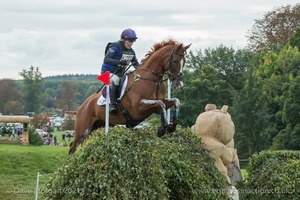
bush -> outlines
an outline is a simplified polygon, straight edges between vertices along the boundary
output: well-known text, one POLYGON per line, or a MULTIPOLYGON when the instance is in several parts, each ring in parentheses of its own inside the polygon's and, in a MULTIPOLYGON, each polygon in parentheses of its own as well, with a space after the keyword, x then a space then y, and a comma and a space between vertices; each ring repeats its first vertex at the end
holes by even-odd
POLYGON ((62 130, 74 130, 75 123, 75 119, 73 117, 69 116, 68 115, 65 119, 65 120, 62 126, 62 130))
POLYGON ((44 144, 42 139, 40 135, 36 132, 34 128, 30 128, 28 133, 29 141, 30 144, 35 146, 39 146, 44 144))
POLYGON ((251 157, 249 166, 247 170, 248 172, 248 176, 245 182, 244 188, 240 193, 242 199, 270 199, 274 200, 289 199, 300 199, 300 156, 300 151, 265 151, 258 154, 255 154, 251 157))
POLYGON ((13 133, 13 127, 10 125, 5 125, 1 127, 0 128, 0 136, 4 136, 2 135, 7 134, 9 135, 9 138, 13 133))
POLYGON ((143 129, 133 129, 111 128, 109 133, 106 137, 103 130, 94 131, 92 138, 86 142, 85 147, 69 158, 67 163, 59 169, 51 179, 47 185, 48 190, 45 194, 46 199, 214 199, 226 199, 225 193, 223 189, 226 185, 226 181, 214 166, 214 162, 209 156, 199 138, 194 135, 190 130, 180 129, 174 134, 158 138, 155 131, 151 128, 143 129))

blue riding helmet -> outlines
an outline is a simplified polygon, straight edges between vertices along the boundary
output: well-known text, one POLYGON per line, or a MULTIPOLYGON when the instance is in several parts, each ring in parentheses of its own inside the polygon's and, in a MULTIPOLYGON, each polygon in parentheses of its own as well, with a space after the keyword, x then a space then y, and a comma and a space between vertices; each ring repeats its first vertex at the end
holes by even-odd
POLYGON ((129 28, 127 29, 125 29, 121 34, 121 39, 130 40, 136 40, 137 38, 135 31, 129 28))

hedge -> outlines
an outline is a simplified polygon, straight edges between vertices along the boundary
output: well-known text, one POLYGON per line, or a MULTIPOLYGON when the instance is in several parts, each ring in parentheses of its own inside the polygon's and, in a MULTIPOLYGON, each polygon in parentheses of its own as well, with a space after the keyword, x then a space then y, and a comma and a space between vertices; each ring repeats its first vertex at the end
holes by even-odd
POLYGON ((47 190, 44 195, 46 199, 158 199, 203 199, 208 200, 223 199, 227 199, 225 192, 226 180, 217 170, 212 159, 204 148, 201 140, 188 129, 180 129, 175 133, 158 138, 155 130, 151 128, 143 129, 135 129, 111 128, 107 137, 102 129, 94 132, 92 136, 86 143, 82 149, 77 151, 74 155, 69 157, 68 161, 56 172, 47 185, 47 190))
POLYGON ((291 199, 300 199, 300 151, 264 151, 253 155, 250 159, 249 165, 247 170, 248 172, 248 176, 245 182, 243 189, 239 191, 240 193, 241 199, 270 199, 274 200, 291 199))

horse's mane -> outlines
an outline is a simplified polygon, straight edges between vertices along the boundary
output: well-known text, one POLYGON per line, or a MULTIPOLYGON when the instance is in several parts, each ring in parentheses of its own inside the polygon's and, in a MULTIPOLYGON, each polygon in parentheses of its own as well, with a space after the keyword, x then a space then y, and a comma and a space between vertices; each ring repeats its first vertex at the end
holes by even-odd
POLYGON ((145 58, 141 60, 141 64, 148 60, 149 57, 155 52, 164 47, 170 45, 178 45, 180 44, 176 41, 172 39, 168 39, 161 42, 158 42, 154 44, 150 51, 149 50, 145 56, 145 58))

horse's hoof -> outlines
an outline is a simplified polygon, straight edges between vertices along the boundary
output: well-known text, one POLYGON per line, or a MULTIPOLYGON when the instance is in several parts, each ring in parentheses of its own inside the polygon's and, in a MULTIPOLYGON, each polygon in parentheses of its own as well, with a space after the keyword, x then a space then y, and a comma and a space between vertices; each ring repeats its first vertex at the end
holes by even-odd
POLYGON ((176 131, 176 125, 172 124, 169 124, 167 128, 167 130, 170 134, 171 133, 176 131))
POLYGON ((159 128, 158 126, 157 132, 157 136, 160 137, 161 137, 166 134, 166 130, 161 126, 159 128))

